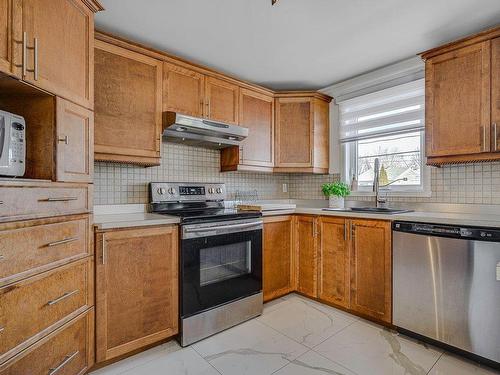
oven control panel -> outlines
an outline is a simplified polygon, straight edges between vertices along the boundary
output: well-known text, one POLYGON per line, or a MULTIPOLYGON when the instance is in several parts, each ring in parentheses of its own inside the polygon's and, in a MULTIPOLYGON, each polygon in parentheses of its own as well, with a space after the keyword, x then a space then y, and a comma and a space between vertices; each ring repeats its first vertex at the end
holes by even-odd
POLYGON ((151 203, 170 202, 203 201, 222 201, 226 199, 226 189, 224 183, 213 183, 209 184, 193 183, 174 183, 152 182, 149 186, 151 203))

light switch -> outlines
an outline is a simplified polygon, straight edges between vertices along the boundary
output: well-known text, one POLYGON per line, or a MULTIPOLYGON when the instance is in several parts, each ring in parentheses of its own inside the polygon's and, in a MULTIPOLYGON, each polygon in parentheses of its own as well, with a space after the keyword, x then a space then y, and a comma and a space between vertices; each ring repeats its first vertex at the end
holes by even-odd
POLYGON ((288 191, 288 185, 289 184, 286 183, 282 184, 282 189, 283 193, 287 193, 288 191))

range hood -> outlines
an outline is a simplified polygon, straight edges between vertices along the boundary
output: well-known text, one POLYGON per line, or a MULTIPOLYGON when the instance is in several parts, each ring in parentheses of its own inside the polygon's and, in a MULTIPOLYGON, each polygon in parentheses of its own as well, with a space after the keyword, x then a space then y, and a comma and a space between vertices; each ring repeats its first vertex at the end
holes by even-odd
POLYGON ((172 142, 201 147, 215 149, 221 149, 233 146, 238 146, 248 135, 248 129, 240 126, 227 124, 210 120, 198 118, 167 111, 163 113, 163 139, 168 142, 172 142))

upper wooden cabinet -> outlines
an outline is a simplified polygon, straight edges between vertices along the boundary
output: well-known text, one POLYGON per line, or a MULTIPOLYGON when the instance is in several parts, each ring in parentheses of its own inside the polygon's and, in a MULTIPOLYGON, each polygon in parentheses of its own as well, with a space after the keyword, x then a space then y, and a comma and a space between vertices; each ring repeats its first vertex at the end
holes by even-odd
POLYGON ((96 39, 95 47, 95 160, 110 161, 144 165, 160 165, 160 159, 162 108, 162 62, 158 60, 134 51, 96 39))
POLYGON ((266 301, 280 297, 289 293, 295 289, 294 238, 294 220, 293 216, 264 217, 263 242, 263 285, 264 301, 266 301))
POLYGON ((165 62, 163 66, 163 111, 172 111, 195 117, 203 117, 205 108, 204 103, 205 81, 205 76, 198 72, 180 66, 165 62))
POLYGON ((205 107, 206 105, 205 115, 208 119, 233 124, 238 124, 239 115, 238 111, 239 105, 239 86, 236 85, 224 80, 208 76, 205 81, 205 107))
POLYGON ((499 83, 498 78, 498 38, 500 34, 500 27, 423 53, 422 57, 426 60, 426 152, 428 159, 428 164, 432 165, 500 159, 499 147, 494 135, 498 136, 498 131, 494 116, 497 116, 499 83))
POLYGON ((116 230, 96 233, 96 360, 100 362, 119 356, 174 335, 178 333, 178 246, 177 225, 116 230))
POLYGON ((327 173, 329 166, 329 103, 332 98, 316 93, 290 93, 286 94, 278 94, 276 101, 276 140, 275 147, 276 163, 275 172, 300 172, 327 173))
POLYGON ((12 9, 13 5, 12 0, 0 0, 0 25, 3 25, 0 29, 0 71, 9 74, 14 74, 12 63, 12 44, 11 40, 12 32, 12 9))
POLYGON ((350 302, 350 278, 349 243, 349 222, 343 218, 325 217, 321 217, 319 222, 321 237, 319 261, 319 286, 318 297, 323 300, 341 306, 345 308, 349 308, 350 302))
POLYGON ((492 66, 491 94, 492 93, 491 103, 492 107, 491 118, 493 126, 492 143, 492 151, 496 152, 500 151, 500 36, 491 41, 492 52, 491 56, 492 66))
POLYGON ((87 108, 92 109, 94 104, 93 87, 93 54, 94 32, 94 12, 102 9, 99 4, 93 1, 69 0, 54 0, 49 2, 41 0, 13 0, 12 17, 12 49, 16 75, 28 82, 51 93, 62 97, 87 108), (24 49, 26 58, 22 59, 24 49))
POLYGON ((352 239, 350 259, 351 287, 350 309, 362 314, 384 322, 391 323, 392 319, 392 253, 391 222, 375 220, 364 220, 358 219, 351 222, 352 239))
POLYGON ((241 88, 239 96, 239 121, 240 125, 249 129, 249 134, 239 147, 232 147, 221 150, 221 171, 227 171, 243 170, 246 171, 257 171, 272 172, 274 165, 274 100, 272 96, 263 94, 249 89, 241 88))

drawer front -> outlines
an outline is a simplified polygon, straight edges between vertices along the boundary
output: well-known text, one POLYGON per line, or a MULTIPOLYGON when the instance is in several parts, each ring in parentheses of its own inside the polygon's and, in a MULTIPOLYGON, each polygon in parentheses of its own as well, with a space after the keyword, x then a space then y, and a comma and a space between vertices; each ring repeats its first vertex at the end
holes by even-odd
POLYGON ((93 305, 93 285, 92 258, 87 258, 31 278, 27 279, 15 284, 11 284, 0 289, 0 325, 1 329, 0 352, 0 363, 4 360, 15 354, 66 321, 84 311, 93 305))
POLYGON ((86 213, 91 211, 91 198, 87 187, 0 187, 0 220, 3 221, 52 216, 80 213, 86 213))
POLYGON ((86 215, 33 221, 26 225, 24 221, 21 228, 12 228, 8 225, 0 225, 0 287, 14 281, 48 270, 64 263, 88 256, 91 250, 90 241, 90 215, 86 215))
POLYGON ((93 335, 94 319, 94 313, 92 309, 74 319, 59 329, 38 342, 27 350, 21 353, 4 364, 0 366, 0 375, 69 375, 84 374, 94 363, 93 347, 94 333, 93 335))

